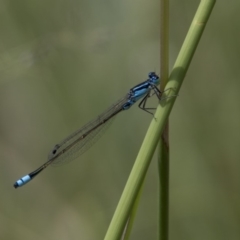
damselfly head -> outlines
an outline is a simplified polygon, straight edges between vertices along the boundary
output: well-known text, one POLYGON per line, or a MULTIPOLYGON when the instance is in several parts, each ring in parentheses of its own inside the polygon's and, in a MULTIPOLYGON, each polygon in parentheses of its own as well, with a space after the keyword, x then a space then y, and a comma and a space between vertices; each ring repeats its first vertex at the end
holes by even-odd
POLYGON ((158 85, 159 83, 159 76, 154 72, 150 72, 148 75, 149 79, 153 84, 158 85))

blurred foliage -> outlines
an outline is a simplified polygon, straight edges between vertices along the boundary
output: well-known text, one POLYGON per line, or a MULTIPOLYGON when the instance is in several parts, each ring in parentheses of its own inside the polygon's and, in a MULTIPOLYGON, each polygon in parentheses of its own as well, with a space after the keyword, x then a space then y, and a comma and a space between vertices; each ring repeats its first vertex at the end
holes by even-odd
MULTIPOLYGON (((0 49, 0 142, 1 166, 0 237, 5 240, 16 239, 102 239, 108 226, 151 118, 135 106, 130 110, 120 114, 103 138, 78 160, 59 168, 49 168, 27 185, 16 191, 12 186, 15 180, 38 167, 45 161, 49 150, 59 141, 91 119, 95 117, 127 92, 129 88, 146 79, 148 72, 154 70, 159 72, 159 1, 137 1, 21 1, 9 1, 3 0, 0 4, 0 30, 1 34, 0 49)), ((171 148, 170 181, 170 239, 240 239, 240 206, 240 174, 240 143, 239 72, 239 13, 240 1, 217 1, 217 2, 191 65, 187 76, 170 118, 171 148)), ((157 239, 157 203, 158 189, 156 159, 154 159, 149 170, 132 236, 133 239, 157 239)), ((200 1, 171 1, 170 59, 173 64, 200 1)))

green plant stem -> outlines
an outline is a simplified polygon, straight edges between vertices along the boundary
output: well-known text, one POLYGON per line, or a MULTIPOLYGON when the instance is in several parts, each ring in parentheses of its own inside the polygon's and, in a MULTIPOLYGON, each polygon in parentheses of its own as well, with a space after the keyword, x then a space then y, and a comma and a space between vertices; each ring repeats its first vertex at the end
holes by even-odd
POLYGON ((202 34, 215 2, 215 0, 202 0, 197 11, 181 49, 169 78, 169 80, 165 88, 169 90, 164 92, 163 97, 166 100, 161 101, 156 110, 155 116, 152 120, 133 167, 123 192, 107 232, 104 240, 118 240, 120 239, 131 210, 144 178, 159 140, 159 135, 162 134, 165 125, 175 101, 177 98, 172 96, 178 94, 179 91, 194 53, 202 34))
POLYGON ((130 237, 131 232, 136 215, 139 204, 141 197, 143 189, 144 184, 142 184, 140 189, 134 202, 134 204, 131 210, 131 214, 129 216, 125 229, 124 233, 122 237, 123 240, 128 240, 130 237))
POLYGON ((160 47, 160 67, 161 85, 161 89, 159 90, 163 90, 167 84, 169 72, 169 0, 160 0, 160 47))
POLYGON ((159 179, 159 231, 158 238, 161 240, 168 240, 169 216, 169 158, 168 131, 168 121, 164 129, 159 146, 159 157, 158 161, 159 179))
MULTIPOLYGON (((159 217, 158 238, 161 240, 168 240, 168 236, 169 202, 169 159, 169 125, 167 120, 165 127, 162 134, 160 138, 159 145, 158 165, 159 183, 159 217)), ((161 92, 165 87, 168 81, 169 67, 169 0, 160 0, 160 62, 161 84, 161 92)))

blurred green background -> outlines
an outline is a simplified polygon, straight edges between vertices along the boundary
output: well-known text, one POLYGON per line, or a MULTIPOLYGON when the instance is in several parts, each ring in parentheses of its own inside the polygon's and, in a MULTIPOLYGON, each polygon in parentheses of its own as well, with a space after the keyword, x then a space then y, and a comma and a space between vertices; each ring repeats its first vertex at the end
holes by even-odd
MULTIPOLYGON (((120 114, 106 133, 94 146, 77 160, 61 167, 47 169, 25 187, 15 190, 12 185, 17 179, 34 170, 46 161, 48 153, 55 144, 96 116, 125 94, 133 86, 146 79, 149 70, 159 72, 159 1, 32 1, 28 0, 16 1, 2 0, 0 4, 0 139, 0 186, 1 190, 0 209, 0 238, 5 240, 14 239, 82 239, 86 240, 103 239, 151 119, 151 116, 141 111, 135 106, 129 110, 120 114)), ((170 239, 210 239, 240 239, 240 106, 240 83, 239 79, 240 35, 239 0, 225 1, 217 1, 170 117, 170 136, 171 152, 170 175, 170 239)), ((157 239, 157 205, 158 187, 157 162, 155 157, 150 166, 131 239, 157 239)), ((170 1, 170 68, 172 67, 198 5, 199 1, 175 1, 170 1)))

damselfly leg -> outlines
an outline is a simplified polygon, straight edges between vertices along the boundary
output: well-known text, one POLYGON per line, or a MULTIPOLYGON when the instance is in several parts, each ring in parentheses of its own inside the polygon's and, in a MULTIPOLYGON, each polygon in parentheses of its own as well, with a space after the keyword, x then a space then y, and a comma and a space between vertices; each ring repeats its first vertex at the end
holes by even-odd
POLYGON ((153 92, 151 95, 151 91, 146 94, 146 95, 141 101, 138 106, 141 109, 152 115, 155 115, 150 111, 148 110, 154 110, 157 108, 150 108, 146 107, 146 105, 148 98, 149 98, 154 95, 156 94, 156 95, 159 100, 160 101, 161 101, 161 97, 162 93, 155 85, 150 86, 152 87, 153 92))

